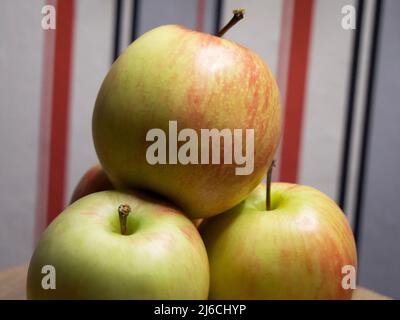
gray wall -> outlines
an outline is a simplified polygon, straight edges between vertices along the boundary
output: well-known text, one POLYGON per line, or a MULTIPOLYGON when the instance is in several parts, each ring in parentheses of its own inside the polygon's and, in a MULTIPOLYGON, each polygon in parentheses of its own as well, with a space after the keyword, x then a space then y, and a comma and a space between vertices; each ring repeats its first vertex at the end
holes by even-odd
POLYGON ((0 135, 0 260, 0 268, 26 261, 31 255, 35 213, 35 202, 37 183, 37 168, 40 107, 43 34, 40 24, 43 1, 39 0, 31 1, 17 0, 15 1, 0 1, 0 135))
POLYGON ((359 280, 360 284, 369 287, 393 297, 400 299, 400 204, 400 74, 400 0, 386 0, 382 20, 381 40, 375 77, 376 85, 374 106, 371 126, 364 201, 362 213, 362 230, 360 248, 360 268, 359 280))

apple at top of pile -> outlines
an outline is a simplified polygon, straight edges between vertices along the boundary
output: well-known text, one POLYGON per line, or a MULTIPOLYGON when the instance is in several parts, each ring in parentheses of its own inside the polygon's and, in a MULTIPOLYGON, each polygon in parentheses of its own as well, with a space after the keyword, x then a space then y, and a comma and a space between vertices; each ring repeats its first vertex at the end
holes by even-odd
POLYGON ((192 218, 209 217, 229 209, 244 199, 260 182, 271 162, 279 140, 281 130, 279 92, 276 82, 270 70, 262 58, 252 51, 231 41, 176 25, 165 25, 147 32, 128 47, 112 66, 101 87, 96 100, 92 124, 95 148, 102 166, 117 188, 139 188, 152 191, 162 195, 181 207, 192 218), (154 153, 157 163, 151 163, 146 155, 154 144, 166 142, 165 148, 159 148, 154 153), (161 129, 167 139, 148 137, 152 129, 161 129), (204 129, 220 131, 211 133, 215 141, 208 137, 203 139, 204 129), (243 138, 242 147, 233 137, 243 138), (253 128, 255 134, 252 142, 250 132, 253 128), (248 171, 239 174, 238 167, 248 171), (246 163, 238 156, 247 156, 246 163), (229 144, 229 135, 234 143, 229 144), (205 148, 209 149, 209 154, 205 154, 205 148), (233 163, 228 163, 231 155, 233 163), (225 137, 220 139, 220 132, 225 137))

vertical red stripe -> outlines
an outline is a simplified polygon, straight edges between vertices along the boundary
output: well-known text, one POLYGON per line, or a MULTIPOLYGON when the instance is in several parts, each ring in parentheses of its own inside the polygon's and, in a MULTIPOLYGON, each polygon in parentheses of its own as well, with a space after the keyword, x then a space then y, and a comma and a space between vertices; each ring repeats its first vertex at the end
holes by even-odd
POLYGON ((284 0, 282 6, 281 26, 280 35, 278 62, 277 79, 280 89, 283 94, 282 99, 283 104, 285 96, 287 79, 288 73, 287 75, 288 64, 290 49, 291 32, 292 27, 294 4, 294 0, 284 0))
POLYGON ((303 119, 305 94, 307 78, 308 60, 311 39, 312 19, 314 0, 295 0, 294 6, 290 46, 289 60, 285 98, 285 104, 284 127, 281 152, 280 180, 288 182, 297 182, 298 176, 299 158, 303 119))
POLYGON ((67 160, 69 120, 70 89, 72 70, 73 23, 74 19, 74 0, 57 0, 57 14, 55 47, 54 58, 53 85, 52 105, 50 139, 50 144, 48 184, 48 191, 47 222, 50 223, 54 218, 58 214, 63 210, 65 193, 67 160))
MULTIPOLYGON (((277 82, 280 90, 281 96, 282 113, 284 114, 285 109, 286 95, 286 89, 288 70, 288 65, 290 48, 290 44, 293 15, 294 4, 294 0, 283 0, 282 3, 281 28, 280 31, 280 40, 278 52, 277 82)), ((276 152, 275 159, 277 160, 276 165, 276 169, 273 170, 273 180, 279 180, 279 175, 281 164, 280 160, 281 152, 281 145, 280 143, 276 152)))
POLYGON ((204 24, 205 6, 205 0, 198 0, 197 3, 196 23, 196 30, 199 31, 203 31, 204 29, 204 24))

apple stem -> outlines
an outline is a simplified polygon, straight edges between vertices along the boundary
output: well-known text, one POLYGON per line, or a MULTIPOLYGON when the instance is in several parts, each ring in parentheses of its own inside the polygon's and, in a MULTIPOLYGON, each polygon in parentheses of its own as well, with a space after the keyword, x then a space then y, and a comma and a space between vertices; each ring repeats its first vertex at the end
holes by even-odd
POLYGON ((222 37, 225 33, 239 21, 244 18, 245 9, 236 9, 234 10, 233 11, 233 16, 229 22, 220 30, 217 34, 218 37, 222 37))
POLYGON ((125 204, 118 206, 118 211, 119 217, 121 234, 124 235, 126 235, 127 227, 127 218, 130 212, 131 212, 131 208, 129 205, 125 204))
POLYGON ((267 179, 266 184, 267 182, 266 195, 266 210, 269 211, 271 210, 271 190, 272 176, 272 172, 276 162, 277 161, 273 160, 267 172, 267 179))

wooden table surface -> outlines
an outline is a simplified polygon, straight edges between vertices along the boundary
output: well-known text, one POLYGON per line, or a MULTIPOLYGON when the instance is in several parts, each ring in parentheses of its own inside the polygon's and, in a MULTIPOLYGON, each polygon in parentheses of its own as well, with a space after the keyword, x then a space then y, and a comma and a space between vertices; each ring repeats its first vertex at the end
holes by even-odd
MULTIPOLYGON (((24 265, 7 269, 0 271, 0 300, 21 300, 26 299, 25 290, 27 270, 27 266, 24 265)), ((391 299, 387 297, 364 288, 359 287, 355 291, 353 295, 353 300, 386 300, 391 299)))

